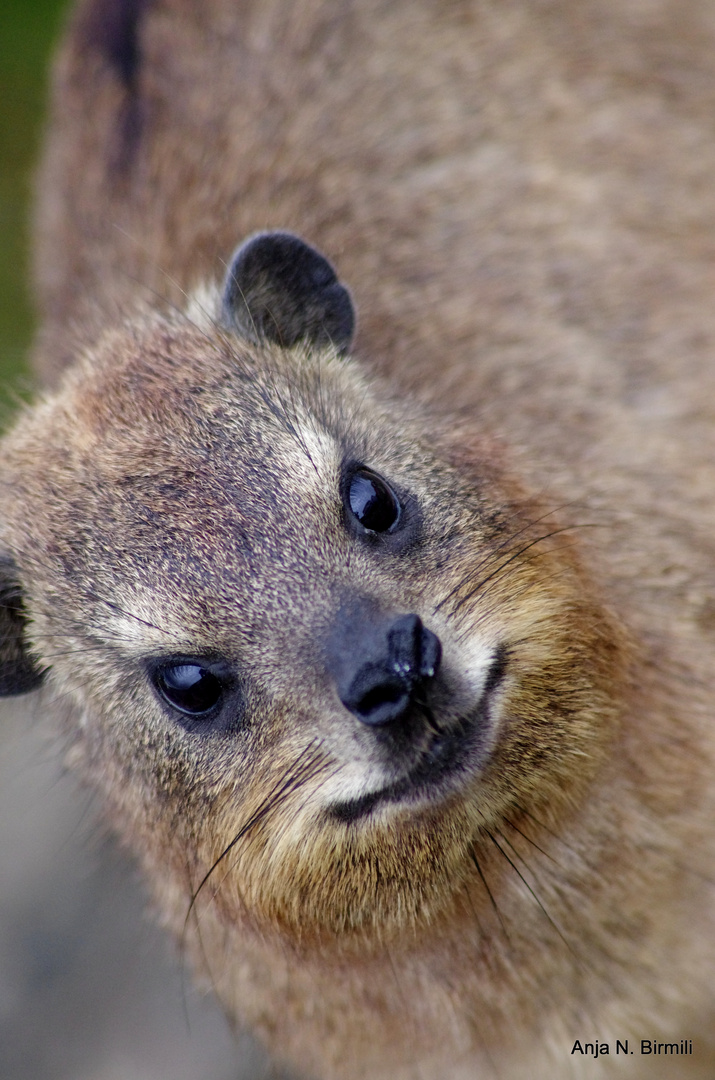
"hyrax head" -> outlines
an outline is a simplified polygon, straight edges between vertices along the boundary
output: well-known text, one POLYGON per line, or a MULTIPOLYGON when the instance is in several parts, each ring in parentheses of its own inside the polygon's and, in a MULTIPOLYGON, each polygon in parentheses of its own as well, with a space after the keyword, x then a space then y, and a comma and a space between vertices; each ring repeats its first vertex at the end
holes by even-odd
POLYGON ((144 313, 94 340, 55 394, 28 411, 5 441, 2 467, 0 688, 4 694, 24 692, 40 682, 70 709, 71 758, 103 793, 114 823, 154 872, 191 896, 202 883, 220 917, 308 935, 390 933, 446 910, 474 867, 476 847, 503 816, 534 812, 553 819, 578 798, 598 767, 613 727, 617 655, 613 627, 592 598, 570 541, 555 534, 554 520, 505 475, 493 445, 438 422, 346 357, 354 325, 351 299, 324 258, 291 234, 261 234, 236 252, 222 289, 201 293, 181 316, 144 313))

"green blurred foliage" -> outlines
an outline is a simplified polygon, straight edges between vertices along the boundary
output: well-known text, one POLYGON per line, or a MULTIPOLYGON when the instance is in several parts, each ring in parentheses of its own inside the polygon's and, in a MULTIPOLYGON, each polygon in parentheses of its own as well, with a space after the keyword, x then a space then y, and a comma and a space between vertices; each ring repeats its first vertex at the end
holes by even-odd
POLYGON ((29 291, 28 224, 34 162, 38 153, 45 107, 48 67, 53 43, 56 39, 67 0, 0 0, 0 253, 0 425, 5 418, 8 402, 27 380, 23 376, 33 326, 32 305, 29 291))

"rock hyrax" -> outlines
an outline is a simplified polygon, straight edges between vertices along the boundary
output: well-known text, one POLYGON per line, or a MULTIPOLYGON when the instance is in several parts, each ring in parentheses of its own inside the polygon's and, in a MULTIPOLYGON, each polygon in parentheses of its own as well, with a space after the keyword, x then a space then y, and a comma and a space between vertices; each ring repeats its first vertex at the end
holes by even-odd
POLYGON ((75 9, 58 60, 36 220, 36 284, 42 319, 34 358, 47 387, 3 440, 0 470, 0 686, 4 694, 40 691, 60 708, 70 763, 101 793, 109 822, 145 867, 158 907, 233 1019, 253 1027, 279 1059, 324 1080, 713 1076, 714 840, 715 438, 715 186, 715 25, 709 0, 511 2, 205 0, 86 0, 75 9))

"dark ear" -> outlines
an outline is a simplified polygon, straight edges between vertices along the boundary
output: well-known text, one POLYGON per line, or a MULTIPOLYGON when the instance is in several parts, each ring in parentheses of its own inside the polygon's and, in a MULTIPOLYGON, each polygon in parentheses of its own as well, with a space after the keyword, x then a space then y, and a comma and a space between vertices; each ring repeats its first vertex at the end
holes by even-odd
POLYGON ((40 669, 29 653, 25 635, 26 617, 24 613, 21 590, 15 565, 9 557, 0 554, 0 696, 9 696, 22 694, 34 689, 41 684, 44 678, 44 671, 40 669))
POLYGON ((289 348, 302 340, 317 347, 335 346, 342 354, 350 348, 355 323, 354 309, 347 289, 341 285, 330 263, 318 252, 295 235, 282 232, 267 232, 250 237, 233 255, 224 284, 222 314, 225 324, 256 345, 265 339, 289 348))

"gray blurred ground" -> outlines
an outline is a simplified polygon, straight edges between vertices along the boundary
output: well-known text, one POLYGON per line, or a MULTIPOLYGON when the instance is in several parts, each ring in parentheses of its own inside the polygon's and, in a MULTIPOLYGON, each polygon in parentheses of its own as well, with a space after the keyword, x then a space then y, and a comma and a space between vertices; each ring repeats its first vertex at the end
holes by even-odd
POLYGON ((174 947, 152 923, 132 866, 113 844, 102 838, 92 804, 68 775, 62 775, 59 750, 39 712, 36 699, 0 700, 0 1080, 266 1080, 278 1077, 249 1037, 233 1036, 216 1005, 193 990, 188 972, 183 972, 174 947))

